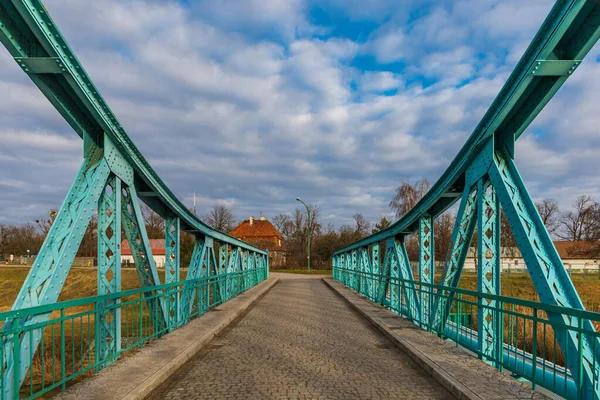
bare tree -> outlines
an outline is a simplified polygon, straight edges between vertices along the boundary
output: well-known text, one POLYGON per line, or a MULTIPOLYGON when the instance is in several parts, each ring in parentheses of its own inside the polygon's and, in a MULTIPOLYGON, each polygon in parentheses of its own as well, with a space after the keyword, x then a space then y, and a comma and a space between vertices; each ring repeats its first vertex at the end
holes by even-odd
POLYGON ((540 202, 536 203, 536 207, 545 226, 549 233, 551 234, 555 232, 559 226, 559 220, 560 212, 558 203, 555 199, 545 198, 540 202))
POLYGON ((292 237, 294 229, 294 224, 290 216, 287 214, 280 213, 273 218, 272 222, 277 229, 283 236, 285 240, 287 240, 292 237))
POLYGON ((401 218, 411 210, 417 203, 430 189, 430 183, 425 179, 423 179, 412 184, 408 181, 403 181, 400 186, 396 189, 396 193, 394 197, 390 202, 389 205, 395 212, 397 218, 401 218))
POLYGON ((159 239, 165 237, 165 223, 164 219, 145 203, 141 202, 141 210, 144 221, 149 239, 159 239))
POLYGON ((565 240, 586 241, 597 240, 600 236, 600 204, 589 196, 583 195, 578 197, 573 205, 574 210, 566 212, 562 215, 561 223, 562 231, 558 236, 565 240))
POLYGON ((208 215, 201 217, 202 220, 213 228, 218 230, 222 232, 228 233, 232 231, 235 227, 235 216, 229 208, 222 204, 218 204, 212 209, 208 215))
POLYGON ((40 230, 44 235, 44 236, 47 235, 58 213, 58 209, 56 208, 51 208, 48 213, 48 218, 46 218, 36 219, 35 221, 40 230))
POLYGON ((355 229, 358 239, 361 239, 365 237, 369 234, 370 227, 370 223, 362 214, 358 213, 353 216, 356 225, 355 229))
POLYGON ((437 217, 434 222, 434 233, 435 259, 439 261, 444 261, 448 253, 452 238, 452 233, 456 216, 447 212, 437 217))

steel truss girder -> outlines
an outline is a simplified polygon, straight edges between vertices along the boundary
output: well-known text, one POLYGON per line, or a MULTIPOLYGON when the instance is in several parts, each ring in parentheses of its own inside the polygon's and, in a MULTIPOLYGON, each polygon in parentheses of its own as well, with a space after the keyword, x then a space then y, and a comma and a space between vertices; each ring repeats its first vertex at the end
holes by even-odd
POLYGON ((380 268, 381 270, 380 253, 380 247, 379 243, 374 243, 371 247, 371 255, 372 259, 370 275, 371 276, 369 288, 368 295, 370 299, 374 299, 378 289, 378 279, 375 278, 381 273, 380 268))
MULTIPOLYGON (((158 274, 152 254, 151 248, 140 207, 139 201, 135 187, 125 186, 122 191, 123 196, 122 207, 121 206, 123 227, 129 244, 136 268, 137 273, 143 288, 161 285, 158 274)), ((169 322, 167 318, 168 313, 164 296, 154 297, 156 293, 150 292, 144 292, 144 296, 148 298, 147 305, 153 321, 155 332, 161 332, 167 327, 169 322)))
MULTIPOLYGON (((500 210, 495 190, 488 176, 485 176, 478 181, 478 201, 477 205, 478 225, 478 292, 484 296, 491 295, 500 295, 501 273, 500 232, 500 210)), ((496 360, 497 366, 502 365, 503 337, 501 318, 496 309, 499 305, 496 301, 483 297, 478 297, 478 344, 481 357, 486 357, 491 360, 496 360)))
POLYGON ((218 287, 219 301, 223 301, 227 298, 226 293, 226 283, 223 277, 227 271, 228 249, 228 244, 224 243, 219 243, 219 254, 218 275, 220 276, 218 280, 218 287))
POLYGON ((233 275, 238 272, 241 270, 241 255, 240 248, 236 246, 232 246, 230 253, 229 258, 227 265, 226 290, 226 300, 229 300, 238 289, 239 278, 236 274, 235 278, 233 275))
MULTIPOLYGON (((477 191, 475 186, 472 188, 467 188, 463 193, 452 236, 448 257, 445 263, 440 280, 440 284, 446 287, 457 288, 467 255, 469 250, 476 224, 477 191)), ((432 313, 434 317, 433 326, 436 331, 443 332, 443 328, 450 313, 454 292, 450 292, 443 290, 437 294, 432 313)))
MULTIPOLYGON (((180 279, 180 219, 177 217, 169 217, 165 219, 165 284, 178 282, 180 279)), ((167 308, 168 314, 168 325, 169 329, 177 329, 179 322, 179 299, 180 295, 174 286, 168 289, 169 291, 167 308)))
MULTIPOLYGON (((490 176, 513 233, 540 299, 544 303, 579 309, 585 309, 580 298, 545 227, 512 159, 505 148, 495 151, 494 162, 490 170, 490 176)), ((581 344, 575 330, 566 330, 560 327, 562 324, 595 332, 594 327, 589 320, 581 320, 556 313, 548 313, 548 318, 553 325, 555 336, 564 354, 567 354, 566 362, 576 383, 581 382, 583 386, 582 397, 600 396, 600 388, 596 377, 600 376, 600 345, 591 335, 583 335, 581 344), (581 345, 581 375, 579 359, 579 345, 581 345)))
MULTIPOLYGON (((112 173, 100 197, 98 209, 98 295, 113 294, 121 291, 121 211, 122 190, 121 180, 112 173)), ((106 366, 117 360, 109 358, 121 350, 121 316, 120 299, 114 299, 98 303, 96 317, 96 342, 95 359, 97 364, 102 360, 109 360, 102 367, 106 366)))
POLYGON ((408 317, 416 321, 421 321, 422 317, 419 297, 416 290, 413 273, 407 253, 404 238, 387 241, 392 243, 390 250, 393 252, 392 257, 396 260, 400 276, 401 279, 405 281, 402 286, 407 309, 408 309, 408 317))
POLYGON ((354 290, 358 290, 359 281, 357 273, 358 269, 358 250, 354 248, 351 252, 351 269, 353 273, 350 278, 351 280, 351 288, 354 290))
POLYGON ((361 274, 360 273, 361 279, 361 283, 360 292, 364 295, 368 296, 370 290, 371 282, 373 279, 371 275, 369 275, 372 269, 370 260, 369 255, 368 247, 362 247, 359 251, 361 274))
MULTIPOLYGON (((423 214, 419 220, 419 232, 418 236, 419 244, 419 281, 428 284, 432 284, 435 274, 434 251, 434 246, 433 217, 428 214, 423 214)), ((432 307, 433 295, 432 286, 420 286, 421 324, 430 325, 430 321, 426 320, 431 316, 430 312, 432 307)))
MULTIPOLYGON (((393 245, 393 240, 389 238, 386 242, 385 250, 382 267, 382 271, 379 277, 377 299, 378 304, 386 305, 387 295, 390 288, 391 268, 391 261, 393 250, 390 250, 393 245)), ((349 284, 345 283, 347 286, 349 284)))
MULTIPOLYGON (((60 293, 84 235, 109 177, 110 171, 100 149, 94 147, 84 160, 76 178, 65 199, 54 222, 51 227, 18 295, 12 309, 17 310, 56 302, 60 293)), ((14 393, 19 391, 14 382, 18 381, 20 386, 30 365, 30 358, 37 348, 43 333, 38 328, 30 331, 25 331, 22 335, 16 371, 19 376, 15 376, 14 355, 12 351, 12 336, 7 336, 7 344, 3 343, 5 360, 0 360, 4 365, 3 387, 6 397, 11 398, 14 393)), ((1 330, 8 331, 14 328, 32 325, 46 321, 50 318, 50 313, 33 316, 26 320, 22 318, 7 320, 1 330)))
POLYGON ((180 314, 179 319, 181 324, 185 324, 189 321, 196 296, 196 288, 193 281, 200 277, 200 272, 203 267, 208 249, 214 243, 210 237, 201 238, 196 237, 192 254, 180 302, 180 314))
MULTIPOLYGON (((185 224, 199 233, 243 248, 262 253, 258 248, 211 228, 201 221, 178 200, 159 177, 133 143, 69 46, 40 0, 0 0, 0 41, 7 49, 13 58, 57 110, 84 141, 90 139, 100 146, 103 137, 109 137, 118 149, 121 155, 135 171, 168 208, 170 212, 182 219, 185 224)), ((132 182, 121 176, 111 165, 111 170, 121 178, 123 182, 131 186, 132 182)))

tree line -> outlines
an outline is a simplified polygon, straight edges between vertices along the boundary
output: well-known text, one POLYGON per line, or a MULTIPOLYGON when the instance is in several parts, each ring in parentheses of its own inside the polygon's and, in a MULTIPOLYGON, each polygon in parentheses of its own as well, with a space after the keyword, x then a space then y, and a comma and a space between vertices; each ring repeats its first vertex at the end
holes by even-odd
MULTIPOLYGON (((292 214, 280 213, 270 220, 283 236, 286 255, 286 267, 291 268, 306 266, 308 232, 311 232, 311 262, 314 268, 329 268, 333 252, 367 236, 390 226, 392 217, 401 218, 412 209, 431 187, 426 178, 415 182, 405 181, 401 182, 389 204, 391 213, 373 222, 368 221, 360 212, 354 215, 351 223, 343 225, 336 229, 331 223, 325 224, 318 206, 309 204, 310 222, 306 210, 296 209, 292 214)), ((535 204, 545 226, 554 239, 593 242, 600 241, 600 203, 590 196, 582 195, 577 198, 569 210, 561 210, 556 200, 546 198, 535 204)), ((11 254, 17 256, 37 254, 57 214, 57 210, 52 208, 45 217, 20 225, 0 225, 0 255, 3 259, 11 254)), ((456 216, 455 207, 437 217, 434 222, 435 248, 435 258, 439 261, 445 260, 450 244, 456 216)), ((227 206, 219 204, 200 217, 207 225, 224 232, 231 232, 237 224, 235 216, 227 206)), ((98 223, 95 215, 86 231, 77 256, 97 258, 98 223)), ((164 220, 149 207, 142 203, 142 211, 149 239, 164 238, 164 220)), ((501 212, 501 244, 508 249, 516 249, 517 245, 505 215, 501 212)), ((181 264, 188 265, 194 241, 193 236, 182 232, 181 239, 181 264)), ((418 245, 415 234, 406 238, 407 253, 412 261, 418 259, 418 245)), ((589 258, 600 255, 600 246, 587 246, 589 258)), ((476 234, 472 244, 476 245, 476 234)))

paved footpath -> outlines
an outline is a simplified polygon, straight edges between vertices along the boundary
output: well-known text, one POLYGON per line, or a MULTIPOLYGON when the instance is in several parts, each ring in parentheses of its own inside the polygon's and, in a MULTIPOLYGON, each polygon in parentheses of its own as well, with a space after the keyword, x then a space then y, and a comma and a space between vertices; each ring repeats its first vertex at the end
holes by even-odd
POLYGON ((151 395, 151 399, 411 399, 449 399, 453 396, 428 376, 403 353, 396 349, 387 339, 375 330, 317 277, 296 276, 288 280, 287 274, 281 274, 282 280, 233 327, 215 339, 209 347, 187 363, 164 385, 151 395))

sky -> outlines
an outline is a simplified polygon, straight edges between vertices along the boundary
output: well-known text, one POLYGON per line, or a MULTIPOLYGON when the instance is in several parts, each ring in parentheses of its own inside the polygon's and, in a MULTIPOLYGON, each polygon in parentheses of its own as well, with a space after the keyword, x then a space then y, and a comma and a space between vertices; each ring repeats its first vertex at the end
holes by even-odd
MULTIPOLYGON (((123 0, 46 0, 44 4, 131 138, 159 175, 185 205, 192 206, 195 191, 198 214, 206 214, 215 204, 226 204, 239 220, 262 214, 270 218, 279 213, 292 213, 297 206, 296 196, 320 208, 323 222, 337 227, 351 222, 354 213, 361 213, 372 222, 392 214, 388 204, 401 181, 425 178, 434 183, 453 159, 506 80, 554 3, 548 0, 405 0, 211 0, 207 1, 123 0)), ((82 142, 2 47, 0 53, 0 224, 32 222, 63 201, 82 160, 82 142)), ((578 195, 600 196, 597 172, 600 166, 600 105, 600 46, 595 46, 582 64, 516 144, 516 162, 534 200, 552 197, 566 210, 578 195)))

